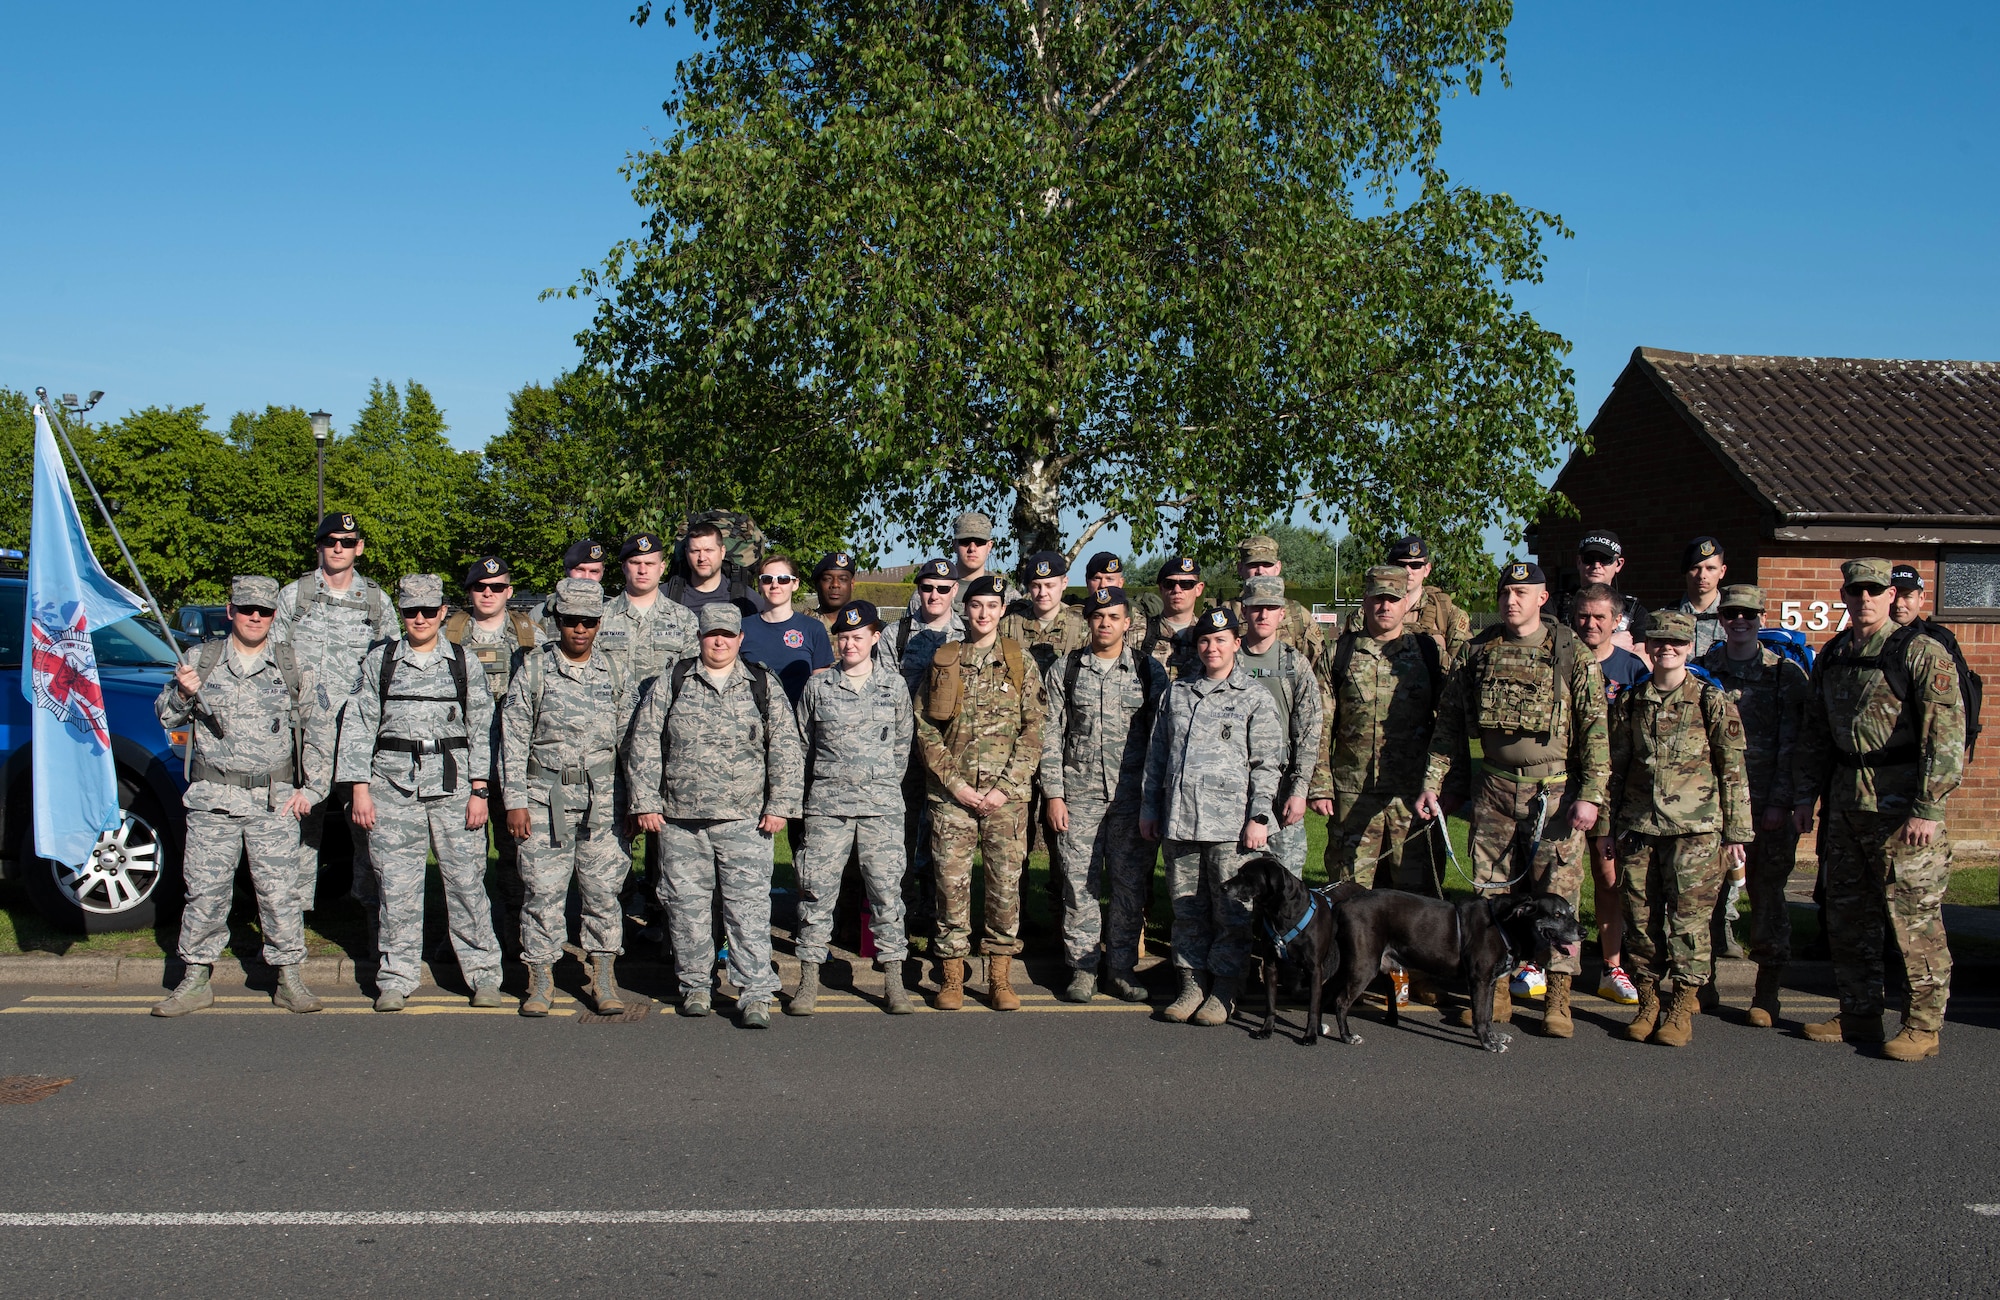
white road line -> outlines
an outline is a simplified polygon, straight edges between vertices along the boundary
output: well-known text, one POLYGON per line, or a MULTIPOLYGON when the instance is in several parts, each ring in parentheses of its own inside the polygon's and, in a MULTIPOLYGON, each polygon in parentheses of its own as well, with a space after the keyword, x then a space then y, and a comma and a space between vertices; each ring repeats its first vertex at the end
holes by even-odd
POLYGON ((1965 1207, 1979 1215, 1990 1217, 2000 1217, 2000 1204, 1969 1204, 1965 1207))
POLYGON ((382 1226, 659 1225, 813 1224, 874 1223, 1243 1221, 1250 1217, 1249 1208, 1216 1206, 1080 1207, 1026 1207, 839 1208, 742 1210, 410 1211, 176 1212, 150 1213, 77 1212, 61 1213, 0 1213, 0 1227, 382 1226))

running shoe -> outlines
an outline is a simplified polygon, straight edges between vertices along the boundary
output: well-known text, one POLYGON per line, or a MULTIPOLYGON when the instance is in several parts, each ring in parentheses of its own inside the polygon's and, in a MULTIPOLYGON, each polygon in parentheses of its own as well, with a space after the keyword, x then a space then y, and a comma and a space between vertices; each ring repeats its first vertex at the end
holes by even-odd
POLYGON ((1524 963, 1519 966, 1510 983, 1510 993, 1516 997, 1540 997, 1544 995, 1546 987, 1546 980, 1543 972, 1536 966, 1531 963, 1524 963))
POLYGON ((1621 966, 1610 966, 1603 972, 1597 991, 1597 997, 1622 1005, 1636 1005, 1639 1000, 1635 987, 1621 966))

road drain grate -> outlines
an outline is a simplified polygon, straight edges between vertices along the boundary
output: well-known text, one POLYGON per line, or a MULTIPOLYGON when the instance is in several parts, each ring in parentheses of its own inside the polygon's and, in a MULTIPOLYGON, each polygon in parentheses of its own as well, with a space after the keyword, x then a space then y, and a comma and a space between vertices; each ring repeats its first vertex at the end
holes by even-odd
POLYGON ((616 1024, 637 1022, 648 1017, 652 1009, 651 1003, 643 1001, 633 1001, 627 1003, 620 1013, 613 1015, 604 1015, 585 1009, 579 1009, 574 1015, 574 1019, 584 1024, 616 1024))
POLYGON ((75 1080, 68 1078, 34 1075, 0 1076, 0 1104, 32 1104, 52 1095, 75 1080))

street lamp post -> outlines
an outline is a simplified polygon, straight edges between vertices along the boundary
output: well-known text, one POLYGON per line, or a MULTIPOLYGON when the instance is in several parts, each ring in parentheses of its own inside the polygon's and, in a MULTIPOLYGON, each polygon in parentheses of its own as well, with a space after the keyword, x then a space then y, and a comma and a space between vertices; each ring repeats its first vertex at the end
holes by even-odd
POLYGON ((315 522, 325 516, 324 482, 324 463, 326 442, 331 428, 331 415, 323 411, 313 411, 309 416, 316 445, 318 486, 317 495, 318 510, 315 522))

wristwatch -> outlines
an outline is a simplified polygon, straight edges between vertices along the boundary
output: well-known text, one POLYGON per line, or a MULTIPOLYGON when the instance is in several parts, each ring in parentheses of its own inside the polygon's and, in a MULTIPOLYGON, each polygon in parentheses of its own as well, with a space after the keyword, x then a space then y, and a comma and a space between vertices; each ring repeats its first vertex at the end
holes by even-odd
POLYGON ((472 786, 470 790, 470 796, 482 799, 486 799, 489 793, 488 788, 481 786, 472 786))

